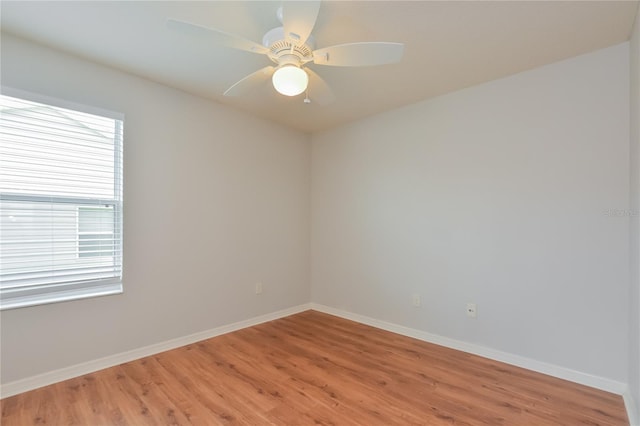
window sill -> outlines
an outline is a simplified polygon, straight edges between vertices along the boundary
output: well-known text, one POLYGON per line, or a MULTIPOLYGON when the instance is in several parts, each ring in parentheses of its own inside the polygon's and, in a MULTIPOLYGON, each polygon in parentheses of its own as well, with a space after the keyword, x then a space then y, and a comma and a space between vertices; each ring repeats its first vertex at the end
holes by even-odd
POLYGON ((5 310, 55 303, 83 299, 118 294, 123 293, 123 288, 121 280, 116 281, 93 283, 76 283, 57 286, 46 286, 36 289, 32 288, 5 290, 0 293, 0 310, 5 310))

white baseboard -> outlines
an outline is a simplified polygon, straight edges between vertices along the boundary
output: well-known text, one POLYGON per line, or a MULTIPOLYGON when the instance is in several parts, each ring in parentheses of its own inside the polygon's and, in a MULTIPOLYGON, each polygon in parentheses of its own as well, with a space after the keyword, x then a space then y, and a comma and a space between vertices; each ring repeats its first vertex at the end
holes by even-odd
POLYGON ((291 315, 311 309, 309 303, 293 307, 204 331, 128 351, 64 368, 0 385, 0 396, 4 398, 51 384, 83 375, 124 363, 190 344, 224 334, 259 324, 291 315))
POLYGON ((550 364, 524 357, 466 342, 449 338, 419 330, 383 321, 319 304, 311 303, 311 309, 340 317, 406 336, 491 359, 545 374, 620 395, 624 395, 628 390, 627 384, 609 379, 550 364))
POLYGON ((640 414, 638 410, 640 407, 637 407, 635 401, 632 396, 630 391, 628 390, 622 394, 623 398, 627 412, 628 418, 631 426, 640 426, 640 414))

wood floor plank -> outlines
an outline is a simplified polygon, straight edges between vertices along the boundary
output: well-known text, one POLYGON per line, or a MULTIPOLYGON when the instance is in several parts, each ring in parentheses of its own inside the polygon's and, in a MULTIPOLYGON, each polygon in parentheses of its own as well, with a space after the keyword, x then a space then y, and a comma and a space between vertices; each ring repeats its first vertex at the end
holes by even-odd
POLYGON ((442 347, 314 311, 301 313, 245 329, 0 400, 2 426, 53 425, 388 425, 550 425, 628 425, 622 397, 466 353, 442 347))

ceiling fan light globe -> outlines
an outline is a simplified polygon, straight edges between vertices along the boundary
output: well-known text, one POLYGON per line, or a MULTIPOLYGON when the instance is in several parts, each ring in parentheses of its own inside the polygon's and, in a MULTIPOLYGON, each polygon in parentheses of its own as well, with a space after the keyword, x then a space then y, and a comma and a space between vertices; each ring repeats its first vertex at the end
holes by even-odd
POLYGON ((280 68, 273 73, 272 80, 273 86, 278 92, 286 96, 295 96, 304 92, 308 85, 308 76, 306 72, 297 66, 289 65, 280 68))

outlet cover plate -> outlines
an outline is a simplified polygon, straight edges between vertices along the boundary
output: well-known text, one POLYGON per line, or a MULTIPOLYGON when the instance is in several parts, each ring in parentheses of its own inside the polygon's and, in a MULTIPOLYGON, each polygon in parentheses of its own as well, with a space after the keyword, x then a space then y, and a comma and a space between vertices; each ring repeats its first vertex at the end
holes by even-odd
POLYGON ((467 303, 466 312, 468 317, 475 318, 477 318, 477 305, 474 303, 467 303))
POLYGON ((420 307, 421 305, 421 298, 419 294, 413 294, 412 297, 412 306, 416 307, 420 307))

